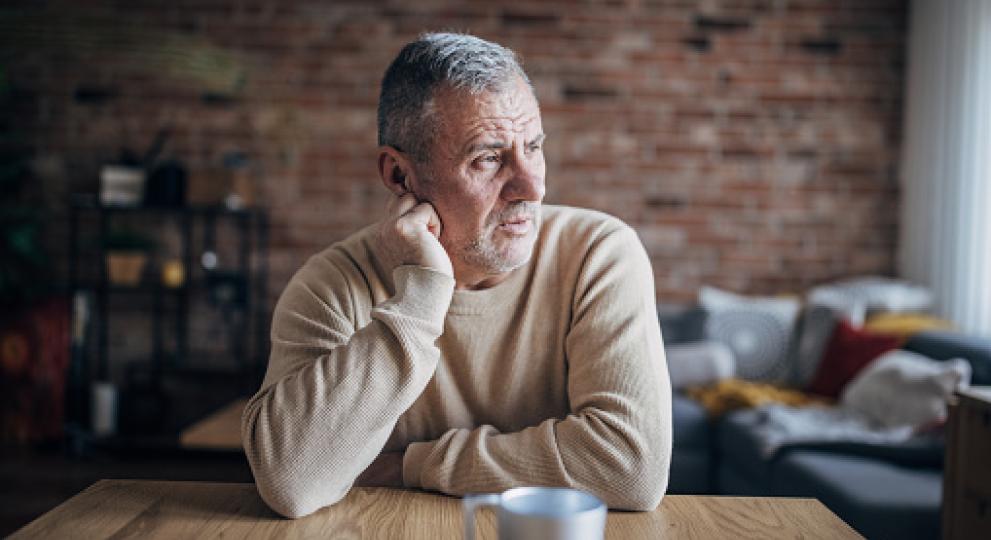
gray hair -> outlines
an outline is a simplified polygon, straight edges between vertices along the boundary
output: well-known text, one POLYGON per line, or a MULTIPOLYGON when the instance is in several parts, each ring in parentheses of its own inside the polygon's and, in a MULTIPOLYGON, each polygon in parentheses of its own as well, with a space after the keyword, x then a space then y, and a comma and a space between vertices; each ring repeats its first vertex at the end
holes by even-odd
POLYGON ((443 85, 475 95, 488 91, 499 91, 518 76, 533 89, 514 52, 500 45, 470 35, 451 33, 426 33, 404 47, 386 70, 382 83, 378 111, 378 145, 392 146, 411 155, 417 161, 426 162, 435 131, 432 102, 436 89, 443 85))

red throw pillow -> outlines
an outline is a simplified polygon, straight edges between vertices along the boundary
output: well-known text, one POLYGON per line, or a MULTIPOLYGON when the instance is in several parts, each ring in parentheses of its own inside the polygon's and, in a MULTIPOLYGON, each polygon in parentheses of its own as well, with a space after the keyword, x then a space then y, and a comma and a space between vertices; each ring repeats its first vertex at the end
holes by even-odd
POLYGON ((808 392, 837 399, 847 383, 851 381, 868 363, 882 354, 901 346, 902 337, 868 332, 854 327, 844 320, 840 320, 837 324, 814 377, 808 388, 808 392))

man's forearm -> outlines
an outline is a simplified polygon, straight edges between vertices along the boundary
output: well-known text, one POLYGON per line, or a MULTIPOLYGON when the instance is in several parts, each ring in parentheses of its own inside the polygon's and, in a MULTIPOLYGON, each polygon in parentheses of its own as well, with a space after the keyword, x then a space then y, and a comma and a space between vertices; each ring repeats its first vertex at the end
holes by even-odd
MULTIPOLYGON (((472 492, 498 492, 519 485, 549 485, 564 486, 593 492, 612 508, 628 510, 647 510, 655 508, 667 485, 671 438, 670 426, 658 422, 655 426, 642 422, 632 423, 614 412, 589 410, 561 419, 551 419, 518 432, 500 433, 491 426, 470 429, 452 429, 436 441, 414 443, 407 447, 404 473, 406 486, 413 485, 454 495, 461 495, 472 492)), ((651 411, 648 417, 660 420, 660 412, 651 411)))
MULTIPOLYGON (((299 363, 299 368, 284 372, 248 402, 242 422, 242 441, 262 498, 278 513, 295 518, 339 501, 361 473, 372 463, 382 450, 396 422, 422 392, 432 376, 440 354, 434 342, 441 331, 446 302, 432 298, 434 306, 415 296, 418 291, 452 291, 453 279, 431 271, 406 267, 397 274, 397 295, 372 310, 373 322, 351 335, 349 339, 316 358, 309 359, 315 347, 294 336, 312 334, 314 322, 291 312, 278 313, 273 328, 273 361, 299 363)), ((293 294, 309 294, 308 289, 293 289, 293 294)))
POLYGON ((372 463, 382 450, 396 421, 415 400, 431 377, 437 358, 408 361, 396 371, 390 371, 394 363, 377 360, 367 362, 376 365, 359 378, 378 382, 361 385, 326 385, 319 374, 333 369, 334 358, 321 358, 311 367, 268 388, 248 403, 242 425, 244 446, 260 495, 273 510, 287 517, 301 517, 340 500, 363 471, 372 463))

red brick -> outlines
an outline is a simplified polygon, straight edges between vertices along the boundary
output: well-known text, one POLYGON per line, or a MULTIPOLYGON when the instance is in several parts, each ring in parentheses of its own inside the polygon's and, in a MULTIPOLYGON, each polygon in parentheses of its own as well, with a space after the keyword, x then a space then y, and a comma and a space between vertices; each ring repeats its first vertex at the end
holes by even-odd
POLYGON ((246 152, 264 182, 258 188, 272 216, 270 289, 275 297, 291 274, 311 253, 377 218, 385 192, 376 177, 375 106, 383 69, 403 44, 425 29, 466 29, 518 49, 538 91, 547 133, 548 201, 588 206, 618 214, 639 231, 655 265, 656 294, 661 301, 691 301, 702 284, 722 285, 744 293, 800 291, 809 285, 853 274, 893 272, 898 230, 897 189, 904 68, 906 1, 896 0, 862 2, 737 0, 717 3, 634 1, 612 4, 559 2, 484 4, 460 0, 414 4, 213 1, 102 6, 106 20, 148 36, 171 36, 230 54, 244 83, 211 103, 203 94, 215 90, 179 68, 195 58, 179 50, 149 62, 140 52, 91 46, 79 51, 37 46, 9 65, 10 78, 35 96, 16 115, 33 144, 66 163, 65 185, 93 187, 100 163, 113 159, 124 145, 143 150, 162 126, 174 131, 165 153, 186 162, 192 178, 215 174, 226 151, 246 152), (74 100, 76 87, 115 88, 115 97, 89 104, 74 100), (699 17, 741 23, 733 27, 697 25, 699 17), (808 42, 836 44, 817 51, 808 42))

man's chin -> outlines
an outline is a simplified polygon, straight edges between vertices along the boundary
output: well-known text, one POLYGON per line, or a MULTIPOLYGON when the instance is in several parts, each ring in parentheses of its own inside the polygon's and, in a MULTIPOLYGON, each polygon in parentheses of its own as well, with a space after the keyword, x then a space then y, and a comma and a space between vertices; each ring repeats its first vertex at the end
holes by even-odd
POLYGON ((498 275, 507 273, 526 265, 532 257, 537 237, 537 227, 532 227, 526 234, 509 234, 497 227, 489 231, 486 242, 479 241, 462 252, 462 258, 469 265, 489 275, 498 275))
POLYGON ((530 256, 528 253, 524 258, 503 261, 501 265, 490 269, 489 274, 494 275, 499 275, 514 271, 526 265, 530 261, 530 256))
POLYGON ((532 257, 535 237, 532 235, 526 237, 517 239, 507 249, 493 266, 490 273, 499 274, 509 272, 517 269, 527 264, 532 257))

